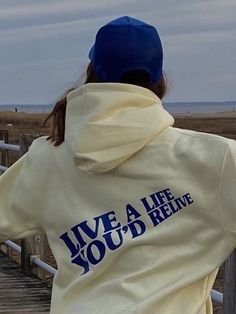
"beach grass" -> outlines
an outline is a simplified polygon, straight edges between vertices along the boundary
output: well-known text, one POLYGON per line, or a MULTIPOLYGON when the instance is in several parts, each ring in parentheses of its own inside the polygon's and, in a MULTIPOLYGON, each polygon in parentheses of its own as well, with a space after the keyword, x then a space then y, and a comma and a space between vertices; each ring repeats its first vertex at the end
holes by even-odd
POLYGON ((0 130, 9 130, 9 143, 18 144, 20 136, 24 134, 40 135, 44 135, 48 134, 49 126, 43 126, 45 119, 47 115, 42 113, 30 113, 18 112, 4 111, 0 113, 0 130))
POLYGON ((12 123, 15 125, 24 125, 22 124, 30 125, 35 124, 40 125, 42 124, 44 119, 46 116, 46 114, 40 113, 31 113, 19 112, 5 111, 1 111, 0 114, 0 124, 8 123, 12 123))

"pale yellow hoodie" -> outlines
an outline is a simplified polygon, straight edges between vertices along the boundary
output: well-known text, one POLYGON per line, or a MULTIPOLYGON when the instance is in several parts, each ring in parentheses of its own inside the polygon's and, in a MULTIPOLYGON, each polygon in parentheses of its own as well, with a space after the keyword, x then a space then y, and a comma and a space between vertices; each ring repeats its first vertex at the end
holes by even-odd
POLYGON ((0 177, 0 240, 26 237, 31 235, 41 228, 46 232, 50 245, 59 269, 54 279, 51 314, 133 314, 212 314, 209 294, 216 275, 216 270, 235 247, 236 235, 236 196, 235 189, 236 167, 236 146, 235 141, 213 135, 173 128, 173 119, 163 108, 159 99, 149 90, 136 86, 121 84, 85 84, 68 95, 65 142, 56 148, 43 137, 34 141, 29 152, 0 177))

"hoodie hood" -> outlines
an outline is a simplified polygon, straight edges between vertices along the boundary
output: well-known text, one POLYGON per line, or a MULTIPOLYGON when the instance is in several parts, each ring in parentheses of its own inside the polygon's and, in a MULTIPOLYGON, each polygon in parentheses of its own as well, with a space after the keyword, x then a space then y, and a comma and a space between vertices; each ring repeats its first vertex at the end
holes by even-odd
POLYGON ((102 173, 113 169, 136 153, 169 126, 173 125, 174 121, 173 117, 162 107, 161 100, 152 92, 145 88, 129 84, 113 83, 90 83, 82 86, 71 92, 67 96, 67 103, 65 135, 65 141, 72 149, 74 161, 79 168, 89 173, 102 173))

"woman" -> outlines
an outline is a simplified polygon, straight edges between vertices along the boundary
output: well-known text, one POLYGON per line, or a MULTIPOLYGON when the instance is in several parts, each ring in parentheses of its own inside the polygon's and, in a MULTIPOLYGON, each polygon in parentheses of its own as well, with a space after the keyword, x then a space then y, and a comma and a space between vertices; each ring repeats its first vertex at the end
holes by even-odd
POLYGON ((236 142, 222 137, 172 127, 174 121, 171 115, 162 108, 161 99, 165 93, 165 82, 162 70, 163 53, 160 39, 155 27, 130 17, 121 17, 101 27, 97 34, 95 42, 89 54, 91 62, 88 68, 86 84, 69 92, 58 102, 49 117, 54 122, 50 136, 37 139, 32 145, 28 153, 11 167, 0 179, 0 215, 1 219, 0 236, 1 240, 26 237, 34 234, 40 228, 46 232, 50 246, 57 262, 58 270, 54 280, 51 310, 53 314, 90 313, 124 313, 193 314, 213 313, 209 296, 218 268, 235 247, 235 200, 234 185, 236 174, 236 142))

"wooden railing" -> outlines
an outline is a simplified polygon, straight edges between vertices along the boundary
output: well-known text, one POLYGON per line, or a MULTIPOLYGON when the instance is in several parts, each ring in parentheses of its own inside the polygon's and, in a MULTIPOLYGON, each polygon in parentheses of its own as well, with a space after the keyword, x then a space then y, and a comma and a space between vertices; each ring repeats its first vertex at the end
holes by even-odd
MULTIPOLYGON (((4 252, 14 256, 13 250, 20 253, 20 259, 21 269, 23 273, 28 274, 33 274, 37 275, 40 279, 45 280, 47 275, 46 272, 50 272, 52 276, 56 273, 56 269, 44 262, 46 258, 47 254, 46 249, 48 246, 46 235, 44 232, 38 232, 35 236, 20 241, 20 245, 15 243, 11 241, 6 241, 1 244, 0 247, 4 252)), ((37 136, 35 137, 31 135, 24 135, 20 137, 19 145, 10 144, 7 142, 8 138, 8 134, 6 130, 0 131, 0 136, 2 136, 2 140, 0 137, 0 173, 5 172, 10 164, 9 151, 17 151, 19 156, 23 156, 27 151, 32 142, 37 136)))

